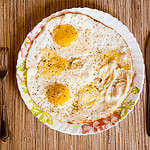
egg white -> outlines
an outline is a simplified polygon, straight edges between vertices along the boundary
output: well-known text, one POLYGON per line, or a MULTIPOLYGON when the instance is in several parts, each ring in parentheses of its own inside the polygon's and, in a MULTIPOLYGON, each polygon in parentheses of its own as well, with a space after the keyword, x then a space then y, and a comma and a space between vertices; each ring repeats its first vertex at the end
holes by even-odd
POLYGON ((56 119, 60 120, 64 122, 79 123, 85 121, 95 120, 106 116, 112 112, 125 98, 128 94, 132 82, 133 74, 133 70, 131 62, 131 58, 129 53, 129 49, 123 38, 114 30, 105 26, 102 24, 85 15, 68 13, 64 15, 56 17, 50 20, 46 25, 44 29, 34 41, 31 47, 26 61, 27 70, 27 82, 28 90, 34 102, 38 104, 43 110, 49 113, 56 119), (65 69, 60 75, 47 78, 43 78, 38 71, 38 65, 41 60, 40 49, 47 48, 55 50, 58 55, 64 58, 69 61, 72 58, 79 58, 85 63, 81 68, 71 69, 65 69), (53 39, 52 33, 56 26, 61 24, 69 24, 73 26, 77 31, 78 35, 77 40, 69 46, 63 47, 55 43, 53 39), (101 91, 100 95, 100 99, 94 105, 89 108, 82 106, 77 112, 75 108, 74 110, 74 105, 78 99, 77 93, 81 90, 87 85, 90 85, 91 83, 95 85, 101 91), (48 101, 48 97, 46 95, 48 85, 56 83, 66 84, 70 92, 70 100, 66 102, 64 106, 55 106, 48 101), (108 65, 103 66, 99 60, 100 56, 110 50, 122 51, 126 55, 121 56, 121 60, 129 62, 131 65, 131 70, 119 69, 117 67, 116 62, 113 62, 108 65), (124 93, 112 98, 111 95, 112 84, 124 73, 127 77, 126 84, 126 88, 124 93), (110 81, 106 85, 105 81, 107 77, 113 75, 110 81), (99 82, 95 79, 102 78, 102 82, 99 82))

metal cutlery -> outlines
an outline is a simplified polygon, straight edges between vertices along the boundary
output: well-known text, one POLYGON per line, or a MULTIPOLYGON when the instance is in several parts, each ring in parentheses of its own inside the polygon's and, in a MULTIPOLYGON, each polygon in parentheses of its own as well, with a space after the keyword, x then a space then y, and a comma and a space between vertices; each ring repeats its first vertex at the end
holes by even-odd
POLYGON ((1 105, 2 107, 1 116, 0 120, 1 118, 0 122, 1 120, 0 135, 0 139, 4 142, 6 142, 8 140, 9 136, 8 120, 7 115, 6 107, 5 102, 5 90, 4 81, 6 76, 8 72, 8 48, 4 47, 2 48, 0 48, 0 78, 2 90, 1 94, 2 96, 1 95, 2 102, 1 100, 2 105, 1 105))
POLYGON ((146 92, 147 96, 146 94, 147 98, 147 120, 146 118, 147 122, 146 124, 147 126, 147 132, 150 137, 150 34, 149 32, 148 39, 146 49, 146 57, 145 61, 146 65, 146 92))

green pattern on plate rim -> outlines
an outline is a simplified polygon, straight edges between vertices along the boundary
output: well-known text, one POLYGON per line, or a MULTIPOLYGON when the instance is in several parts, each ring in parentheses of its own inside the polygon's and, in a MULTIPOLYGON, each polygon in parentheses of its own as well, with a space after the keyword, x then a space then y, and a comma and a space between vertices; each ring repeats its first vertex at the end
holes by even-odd
MULTIPOLYGON (((57 128, 54 127, 58 124, 55 123, 54 125, 54 121, 50 115, 44 111, 40 109, 38 105, 36 105, 29 95, 28 93, 27 84, 27 75, 26 62, 25 64, 27 54, 29 49, 30 49, 31 43, 36 39, 46 23, 48 18, 47 18, 43 20, 28 34, 21 47, 21 51, 19 53, 17 64, 17 68, 16 75, 19 89, 22 97, 25 103, 35 117, 37 117, 43 124, 47 124, 50 127, 57 129, 57 128)), ((106 118, 102 118, 93 122, 88 123, 84 123, 77 126, 80 128, 80 129, 78 134, 83 134, 96 133, 101 132, 112 127, 118 123, 119 121, 123 119, 127 116, 128 112, 132 110, 136 102, 135 100, 131 100, 127 98, 127 99, 123 101, 121 105, 115 110, 113 114, 112 114, 106 118)), ((140 91, 138 87, 137 86, 133 86, 133 87, 131 90, 130 95, 138 95, 138 94, 140 91)), ((70 123, 68 126, 70 125, 71 127, 70 123)), ((59 129, 60 131, 62 130, 60 129, 59 129)), ((64 129, 63 132, 65 132, 64 129)))

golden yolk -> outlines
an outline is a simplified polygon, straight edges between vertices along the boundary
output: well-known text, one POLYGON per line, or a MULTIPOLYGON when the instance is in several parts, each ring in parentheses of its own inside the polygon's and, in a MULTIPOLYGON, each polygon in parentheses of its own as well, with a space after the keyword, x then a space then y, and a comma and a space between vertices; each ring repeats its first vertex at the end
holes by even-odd
POLYGON ((102 58, 106 60, 107 62, 108 63, 115 59, 117 63, 118 62, 120 61, 121 52, 118 52, 114 50, 110 50, 112 51, 109 51, 103 54, 102 58))
POLYGON ((47 93, 48 99, 50 102, 51 103, 56 106, 59 105, 63 106, 70 98, 70 93, 68 87, 62 84, 56 84, 58 83, 51 85, 50 85, 48 90, 47 93))
POLYGON ((57 44, 61 46, 66 47, 70 45, 71 45, 71 43, 77 39, 77 32, 76 30, 72 25, 68 24, 64 24, 62 25, 58 25, 53 31, 53 36, 54 40, 57 44))
POLYGON ((67 60, 57 55, 56 52, 48 49, 42 49, 41 51, 41 55, 43 59, 40 62, 38 66, 38 69, 41 75, 46 78, 46 77, 51 76, 57 76, 61 74, 61 73, 65 68, 67 64, 67 60))
POLYGON ((109 51, 103 54, 102 59, 104 59, 106 63, 109 63, 113 60, 115 60, 117 64, 120 68, 123 68, 127 70, 130 69, 130 65, 126 62, 121 62, 121 55, 123 55, 123 53, 121 52, 117 52, 116 50, 112 50, 110 51, 109 51))
POLYGON ((98 90, 93 86, 92 85, 88 85, 84 87, 79 93, 79 103, 80 101, 83 105, 88 106, 89 106, 89 107, 94 105, 96 101, 100 98, 100 94, 98 90))

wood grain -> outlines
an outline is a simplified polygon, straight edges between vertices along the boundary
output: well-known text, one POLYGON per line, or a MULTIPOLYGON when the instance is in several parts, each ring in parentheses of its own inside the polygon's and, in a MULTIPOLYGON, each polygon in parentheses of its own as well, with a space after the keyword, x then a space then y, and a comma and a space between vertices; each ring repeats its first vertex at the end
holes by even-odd
POLYGON ((72 136, 55 131, 47 127, 34 117, 25 105, 21 98, 17 88, 15 73, 16 62, 19 49, 28 32, 42 19, 59 10, 75 7, 86 7, 95 8, 107 12, 121 20, 130 30, 135 36, 140 46, 144 57, 145 55, 144 50, 147 36, 150 31, 150 0, 0 0, 0 47, 5 46, 9 47, 9 74, 6 80, 6 95, 7 99, 6 103, 8 112, 9 124, 11 135, 11 139, 6 143, 0 143, 0 149, 3 150, 69 150, 100 150, 98 149, 107 150, 150 150, 150 140, 146 133, 146 111, 145 86, 138 102, 134 109, 134 111, 129 114, 126 119, 121 122, 118 126, 100 134, 85 136, 72 136))

